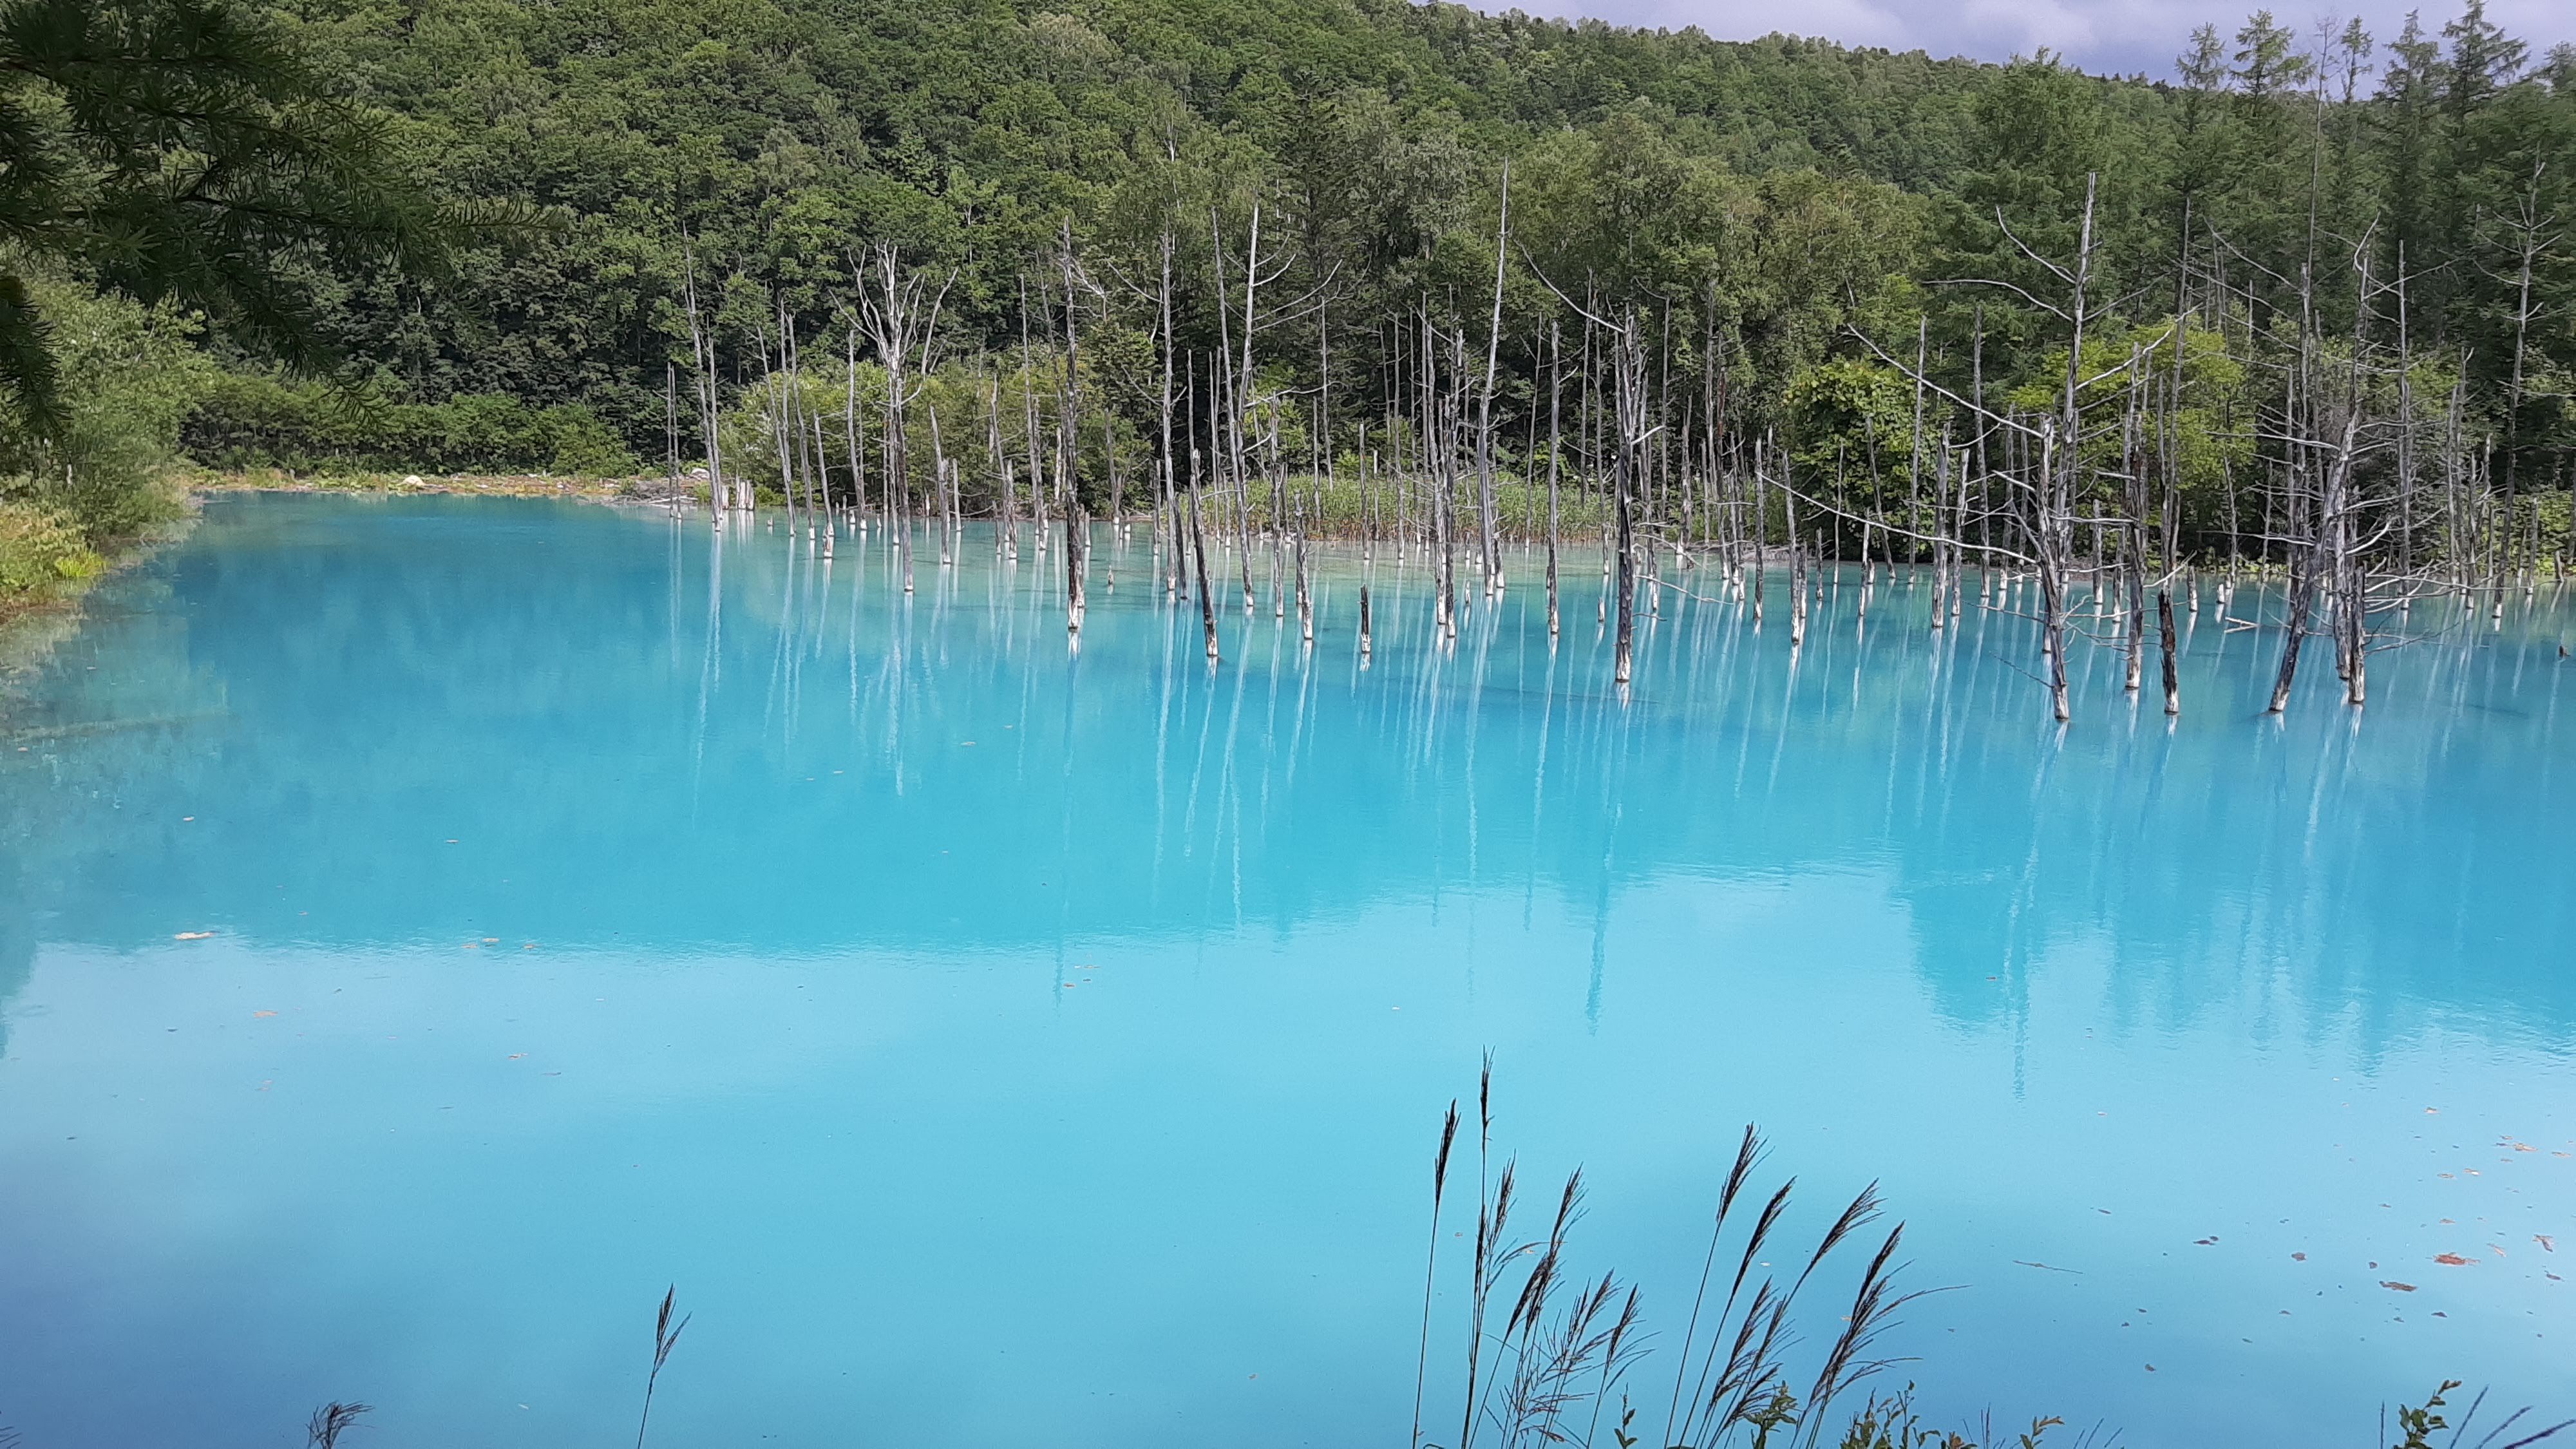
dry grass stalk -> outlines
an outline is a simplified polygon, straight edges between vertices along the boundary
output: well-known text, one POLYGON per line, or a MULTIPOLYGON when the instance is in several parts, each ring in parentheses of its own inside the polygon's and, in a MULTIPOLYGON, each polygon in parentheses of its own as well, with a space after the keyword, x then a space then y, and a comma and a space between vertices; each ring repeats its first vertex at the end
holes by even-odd
MULTIPOLYGON (((342 1433, 354 1425, 357 1419, 371 1411, 370 1405, 362 1403, 344 1403, 335 1401, 318 1408, 312 1415, 307 1426, 309 1449, 334 1449, 342 1433)), ((13 1437, 0 1430, 0 1449, 14 1442, 13 1437)))
POLYGON ((689 1321, 688 1317, 682 1315, 675 1324, 676 1286, 668 1287, 657 1314, 655 1328, 655 1350, 640 1418, 637 1446, 641 1449, 649 1423, 650 1410, 659 1375, 689 1321))

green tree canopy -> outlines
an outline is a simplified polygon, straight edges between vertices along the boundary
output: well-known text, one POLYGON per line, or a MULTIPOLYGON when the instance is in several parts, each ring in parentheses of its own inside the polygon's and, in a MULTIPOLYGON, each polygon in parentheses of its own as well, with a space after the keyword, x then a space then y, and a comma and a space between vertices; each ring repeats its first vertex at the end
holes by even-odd
POLYGON ((325 338, 317 277, 381 264, 433 276, 454 219, 399 164, 388 118, 353 103, 266 12, 234 0, 8 0, 0 5, 0 378, 25 423, 40 433, 61 420, 57 364, 29 273, 49 267, 147 304, 170 299, 196 310, 235 339, 299 366, 320 360, 325 338))

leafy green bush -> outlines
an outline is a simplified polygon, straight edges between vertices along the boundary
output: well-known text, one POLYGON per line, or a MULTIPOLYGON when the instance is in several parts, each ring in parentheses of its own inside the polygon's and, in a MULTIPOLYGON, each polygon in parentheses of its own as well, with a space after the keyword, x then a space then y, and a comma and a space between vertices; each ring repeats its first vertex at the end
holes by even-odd
POLYGON ((30 593, 88 579, 104 566, 98 554, 89 548, 79 527, 61 510, 22 503, 0 502, 0 598, 30 593))
POLYGON ((99 292, 57 274, 34 274, 29 289, 42 314, 58 390, 50 419, 40 426, 16 410, 0 410, 0 596, 82 577, 99 567, 99 552, 182 515, 183 501, 167 475, 180 422, 214 373, 195 343, 196 322, 172 306, 149 307, 99 292))
POLYGON ((576 403, 536 408, 507 396, 467 394, 437 404, 392 401, 372 389, 352 389, 261 374, 220 374, 183 425, 182 442, 197 461, 218 468, 272 467, 312 471, 545 472, 595 475, 632 473, 638 466, 632 455, 592 410, 576 403))

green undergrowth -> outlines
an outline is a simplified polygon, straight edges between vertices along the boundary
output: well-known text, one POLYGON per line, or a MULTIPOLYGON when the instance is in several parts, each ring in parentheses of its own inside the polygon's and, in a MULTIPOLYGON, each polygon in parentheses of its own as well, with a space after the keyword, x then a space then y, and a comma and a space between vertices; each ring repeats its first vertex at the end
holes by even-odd
POLYGON ((190 511, 173 469, 179 423, 213 376, 213 366, 195 344, 197 321, 172 307, 145 306, 39 269, 31 274, 29 291, 43 311, 60 390, 55 415, 40 425, 17 411, 0 412, 0 614, 24 613, 70 599, 113 566, 184 525, 190 511))
POLYGON ((190 455, 216 468, 265 468, 329 474, 504 472, 544 471, 551 474, 619 474, 635 470, 635 458, 589 408, 575 402, 540 406, 502 395, 462 394, 437 402, 400 401, 373 387, 353 387, 237 370, 217 375, 184 421, 183 441, 190 455))

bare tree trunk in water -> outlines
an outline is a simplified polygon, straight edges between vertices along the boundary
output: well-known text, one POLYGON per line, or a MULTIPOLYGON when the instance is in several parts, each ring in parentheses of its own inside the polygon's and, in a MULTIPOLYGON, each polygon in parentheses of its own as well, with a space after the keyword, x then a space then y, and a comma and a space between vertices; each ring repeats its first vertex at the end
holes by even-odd
POLYGON ((2142 532, 2133 521, 2128 530, 2129 557, 2126 563, 2128 637, 2125 641, 2125 689, 2133 693, 2140 688, 2142 677, 2145 619, 2144 563, 2142 532))
POLYGON ((1617 623, 1614 683, 1625 687, 1632 678, 1635 589, 1634 496, 1637 484, 1638 457, 1646 432, 1644 367, 1638 320, 1632 307, 1624 321, 1617 363, 1619 440, 1614 470, 1617 518, 1617 623))
POLYGON ((857 325, 854 321, 847 334, 846 363, 845 433, 848 457, 853 479, 853 516, 863 527, 867 509, 863 455, 860 439, 856 361, 858 337, 857 325))
POLYGON ((1787 475, 1784 460, 1784 505, 1786 513, 1787 544, 1790 552, 1789 573, 1792 590, 1790 613, 1790 638, 1793 649, 1803 644, 1808 603, 1805 556, 1798 537, 1796 506, 1797 498, 1793 483, 1787 475))
POLYGON ((708 464, 711 528, 722 530, 725 511, 725 475, 721 454, 714 339, 701 324, 694 280, 693 252, 684 247, 684 267, 686 308, 690 325, 700 426, 708 464))
POLYGON ((1059 480, 1065 494, 1063 510, 1067 575, 1068 633, 1079 638, 1086 609, 1086 577, 1089 540, 1087 514, 1079 493, 1079 403, 1077 298, 1082 279, 1076 269, 1069 215, 1063 222, 1060 257, 1064 289, 1065 377, 1061 398, 1059 480))
POLYGON ((1479 518, 1484 590, 1489 597, 1500 593, 1504 581, 1494 485, 1494 457, 1493 402, 1499 362, 1499 337, 1502 320, 1509 228, 1510 162, 1504 160, 1497 240, 1497 259, 1485 373, 1482 382, 1478 424, 1479 518))
POLYGON ((1297 607, 1303 641, 1310 646, 1314 638, 1311 579, 1309 567, 1306 531, 1300 527, 1294 539, 1294 565, 1296 573, 1297 607))
POLYGON ((1618 591, 1615 666, 1615 683, 1624 686, 1630 682, 1632 671, 1634 596, 1633 563, 1634 550, 1630 468, 1624 449, 1616 474, 1617 545, 1616 582, 1618 591))
POLYGON ((1548 481, 1547 588, 1549 633, 1552 642, 1558 635, 1560 627, 1558 559, 1559 541, 1559 480, 1561 425, 1560 402, 1560 362, 1561 338, 1558 322, 1550 320, 1550 436, 1548 481))
POLYGON ((1172 495, 1175 481, 1173 419, 1175 369, 1172 315, 1172 262, 1175 238, 1168 223, 1161 236, 1159 280, 1157 298, 1159 307, 1161 380, 1158 398, 1159 441, 1159 504, 1173 507, 1172 562, 1165 575, 1166 600, 1175 598, 1186 565, 1180 558, 1177 499, 1172 495))
POLYGON ((2166 712, 2169 716, 2178 716, 2180 712, 2178 676, 2178 645, 2170 587, 2160 587, 2157 591, 2161 652, 2161 670, 2166 712))
POLYGON ((2058 723, 2066 723, 2070 718, 2065 658, 2065 606, 2063 581, 2057 568, 2044 564, 2039 572, 2043 600, 2043 643, 2053 715, 2058 723))
POLYGON ((1211 583, 1207 567, 1197 496, 1195 487, 1188 500, 1189 523, 1198 579, 1198 598, 1202 620, 1206 655, 1211 665, 1217 663, 1220 657, 1218 632, 1214 614, 1211 583))
POLYGON ((666 506, 675 519, 679 513, 680 476, 678 466, 678 444, 679 430, 676 407, 676 362, 666 361, 666 446, 668 465, 666 485, 666 506))
POLYGON ((2302 548, 2293 556, 2284 648, 2267 712, 2282 714, 2293 690, 2295 673, 2313 611, 2319 573, 2326 563, 2330 531, 2336 526, 2355 449, 2359 420, 2358 407, 2349 403, 2337 439, 2331 445, 2318 438, 2320 452, 2327 445, 2334 449, 2322 478, 2318 479, 2313 513, 2306 512, 2310 504, 2302 487, 2293 504, 2304 512, 2307 535, 2302 548))
POLYGON ((2313 583, 2310 559, 2303 553, 2293 561, 2283 650, 2267 712, 2278 714, 2283 712, 2292 692, 2295 674, 2312 608, 2313 583))
POLYGON ((1768 486, 1763 464, 1768 449, 1766 437, 1756 439, 1754 474, 1755 492, 1753 554, 1753 581, 1751 591, 1751 615, 1754 628, 1758 633, 1764 618, 1764 595, 1767 585, 1767 498, 1768 486))
POLYGON ((2066 673, 2066 567, 2071 553, 2076 475, 2081 468, 2082 410, 2080 386, 2091 263, 2095 245, 2094 225, 2098 174, 2088 174, 2086 197, 2071 282, 2070 353, 2056 434, 2042 450, 2043 466, 2039 484, 2040 567, 2044 616, 2044 635, 2053 718, 2062 725, 2071 719, 2066 673))
POLYGON ((1082 629, 1087 602, 1085 593, 1088 544, 1087 514, 1077 498, 1065 510, 1068 623, 1068 633, 1078 637, 1082 629))

